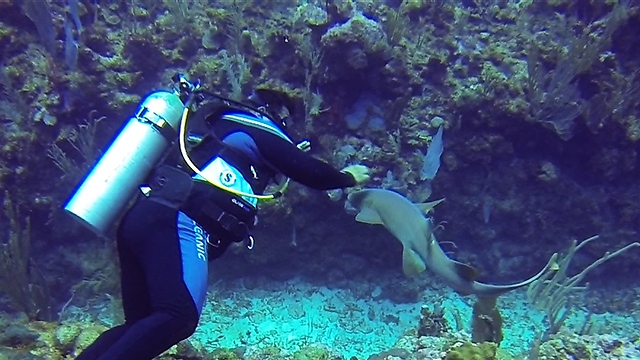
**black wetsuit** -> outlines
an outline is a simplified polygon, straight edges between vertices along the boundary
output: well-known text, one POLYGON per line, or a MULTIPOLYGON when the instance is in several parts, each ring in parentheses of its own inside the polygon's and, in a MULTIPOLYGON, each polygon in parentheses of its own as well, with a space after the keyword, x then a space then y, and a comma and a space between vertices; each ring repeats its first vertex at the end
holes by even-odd
MULTIPOLYGON (((195 331, 206 296, 207 284, 207 264, 209 256, 206 243, 208 238, 218 235, 208 233, 197 223, 181 211, 142 197, 124 216, 117 233, 117 243, 121 268, 122 298, 125 317, 125 323, 106 331, 77 358, 82 360, 89 359, 137 360, 152 359, 180 341, 189 337, 195 331)), ((266 175, 254 174, 254 179, 246 179, 247 174, 242 175, 232 157, 225 159, 224 154, 215 156, 208 162, 203 171, 223 168, 233 177, 238 176, 234 185, 250 186, 249 190, 258 193, 262 192, 266 183, 263 176, 271 177, 279 172, 297 182, 315 189, 324 190, 355 186, 355 179, 349 174, 344 173, 298 149, 280 129, 271 120, 240 111, 228 111, 219 115, 223 120, 217 123, 216 133, 226 146, 241 154, 266 175), (229 173, 228 166, 237 171, 229 173)))

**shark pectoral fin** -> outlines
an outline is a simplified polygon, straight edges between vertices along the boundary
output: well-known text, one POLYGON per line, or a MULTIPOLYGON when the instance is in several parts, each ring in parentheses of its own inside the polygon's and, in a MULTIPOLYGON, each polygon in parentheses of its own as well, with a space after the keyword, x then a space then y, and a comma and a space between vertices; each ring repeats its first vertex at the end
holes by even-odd
POLYGON ((403 271, 406 276, 412 276, 420 273, 426 270, 426 265, 424 262, 416 252, 404 246, 403 251, 403 271))
POLYGON ((385 225, 384 224, 380 218, 379 214, 374 210, 370 208, 362 208, 358 214, 356 215, 355 220, 362 223, 381 225, 385 225))
POLYGON ((435 206, 439 204, 445 200, 445 198, 444 198, 430 202, 422 203, 415 203, 414 205, 419 208, 421 212, 425 215, 432 211, 435 206))
POLYGON ((463 279, 467 281, 471 282, 475 281, 478 277, 479 275, 477 270, 471 266, 460 262, 454 261, 453 261, 455 268, 456 273, 463 279))

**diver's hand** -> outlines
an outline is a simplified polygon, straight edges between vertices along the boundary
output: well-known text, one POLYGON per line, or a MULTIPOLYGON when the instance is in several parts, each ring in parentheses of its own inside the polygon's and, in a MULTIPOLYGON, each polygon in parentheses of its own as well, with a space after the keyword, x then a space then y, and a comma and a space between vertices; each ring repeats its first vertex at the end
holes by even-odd
POLYGON ((350 165, 342 169, 341 172, 350 174, 356 182, 356 184, 360 184, 368 181, 370 177, 369 170, 366 166, 358 164, 354 165, 350 165))

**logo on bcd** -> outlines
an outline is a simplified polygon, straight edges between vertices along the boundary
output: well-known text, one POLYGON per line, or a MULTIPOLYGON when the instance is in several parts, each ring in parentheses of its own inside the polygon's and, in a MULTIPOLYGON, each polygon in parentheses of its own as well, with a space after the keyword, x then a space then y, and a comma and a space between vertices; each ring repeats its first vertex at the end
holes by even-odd
POLYGON ((220 180, 221 184, 227 187, 230 187, 234 185, 236 181, 236 176, 233 172, 229 171, 223 171, 220 175, 220 180))

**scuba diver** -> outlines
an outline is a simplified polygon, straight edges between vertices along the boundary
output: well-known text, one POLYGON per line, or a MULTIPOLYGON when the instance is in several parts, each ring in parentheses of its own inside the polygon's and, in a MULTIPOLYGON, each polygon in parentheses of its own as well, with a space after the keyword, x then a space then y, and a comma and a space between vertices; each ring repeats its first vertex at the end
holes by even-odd
MULTIPOLYGON (((307 154, 308 142, 294 143, 286 131, 286 121, 292 111, 291 101, 283 93, 269 90, 256 90, 246 103, 235 102, 201 90, 183 77, 178 77, 181 119, 172 123, 180 126, 180 132, 161 127, 171 116, 170 95, 149 96, 129 124, 137 127, 143 118, 154 122, 155 133, 177 141, 169 142, 159 158, 160 165, 152 166, 136 190, 139 195, 120 221, 116 235, 121 274, 122 304, 126 322, 104 332, 76 358, 81 360, 92 359, 151 359, 194 333, 206 298, 207 284, 207 262, 221 256, 230 244, 244 242, 250 249, 253 245, 251 228, 256 224, 257 200, 279 198, 289 180, 280 179, 281 188, 270 194, 263 193, 282 176, 314 189, 325 190, 352 187, 369 179, 369 171, 364 165, 352 165, 340 170, 307 154), (169 99, 163 104, 157 99, 169 99)), ((100 173, 101 163, 118 163, 117 168, 138 169, 134 166, 122 166, 123 158, 131 154, 110 155, 118 139, 116 139, 109 150, 64 209, 101 231, 108 228, 107 224, 98 225, 103 218, 116 215, 105 214, 114 206, 86 205, 96 197, 96 190, 82 190, 100 173), (89 209, 103 212, 92 220, 89 209), (108 157, 119 157, 119 161, 109 161, 108 157)), ((150 160, 139 158, 136 163, 143 169, 150 160)), ((136 151, 145 152, 148 146, 139 145, 136 151)), ((133 136, 126 141, 139 141, 133 136)), ((125 127, 119 138, 129 130, 125 127)), ((104 173, 116 173, 112 168, 104 173)))

